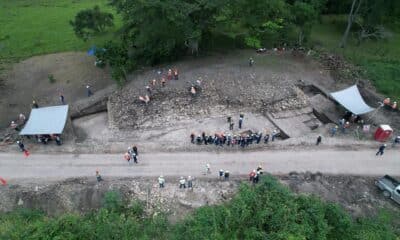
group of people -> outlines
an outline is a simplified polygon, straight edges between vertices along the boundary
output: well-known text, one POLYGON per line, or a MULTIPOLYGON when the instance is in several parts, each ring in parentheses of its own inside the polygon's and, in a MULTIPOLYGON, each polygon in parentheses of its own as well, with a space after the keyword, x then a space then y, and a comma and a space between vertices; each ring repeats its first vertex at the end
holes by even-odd
POLYGON ((178 70, 179 69, 175 68, 173 69, 169 69, 165 75, 163 75, 161 70, 158 70, 157 75, 158 73, 158 80, 155 78, 149 81, 149 84, 145 86, 146 92, 146 94, 139 96, 139 100, 144 103, 147 104, 150 102, 150 98, 153 92, 156 88, 157 86, 161 86, 162 88, 166 86, 167 81, 174 80, 179 80, 179 75, 178 70))
POLYGON ((10 125, 10 129, 11 128, 18 132, 20 131, 22 126, 25 124, 26 120, 26 118, 24 114, 20 113, 17 120, 15 121, 11 121, 10 125))
POLYGON ((230 174, 231 173, 227 170, 223 171, 225 170, 221 169, 219 171, 219 179, 222 180, 222 179, 226 181, 229 180, 230 174))
POLYGON ((267 133, 264 135, 260 132, 247 131, 243 133, 239 134, 235 134, 233 135, 229 133, 227 134, 223 132, 218 132, 213 135, 208 135, 204 132, 196 136, 195 132, 190 134, 190 140, 192 144, 196 144, 201 145, 201 144, 208 145, 224 146, 224 145, 232 147, 237 146, 243 147, 247 147, 252 144, 259 144, 263 141, 267 145, 270 140, 274 142, 278 134, 277 130, 273 130, 271 134, 267 133))
POLYGON ((124 155, 124 159, 129 163, 127 164, 131 164, 133 160, 133 163, 138 164, 138 150, 136 145, 132 145, 134 146, 128 148, 127 152, 124 155))
POLYGON ((258 183, 261 175, 263 174, 263 170, 261 166, 258 166, 258 167, 249 173, 249 181, 255 184, 256 183, 258 183))
POLYGON ((388 109, 395 110, 399 109, 398 108, 397 103, 398 102, 394 101, 392 103, 390 98, 385 98, 383 101, 383 106, 388 109))

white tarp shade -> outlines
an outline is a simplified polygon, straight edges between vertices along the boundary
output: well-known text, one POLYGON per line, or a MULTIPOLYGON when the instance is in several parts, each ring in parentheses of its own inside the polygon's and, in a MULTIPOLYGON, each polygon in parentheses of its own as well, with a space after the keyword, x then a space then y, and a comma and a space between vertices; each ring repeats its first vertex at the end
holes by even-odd
POLYGON ((42 108, 32 109, 31 113, 27 122, 23 129, 21 130, 20 135, 30 135, 53 134, 62 134, 67 119, 68 109, 68 105, 63 105, 61 106, 44 107, 42 108))
POLYGON ((352 86, 343 90, 331 93, 331 96, 339 103, 345 108, 349 111, 357 115, 364 114, 365 114, 374 110, 374 108, 372 108, 366 104, 361 96, 356 84, 352 86))

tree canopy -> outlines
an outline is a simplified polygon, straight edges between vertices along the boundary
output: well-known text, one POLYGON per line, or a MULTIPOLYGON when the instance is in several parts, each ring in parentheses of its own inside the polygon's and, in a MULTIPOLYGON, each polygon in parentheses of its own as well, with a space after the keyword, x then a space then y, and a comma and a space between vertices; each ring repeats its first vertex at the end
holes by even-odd
POLYGON ((83 10, 77 13, 74 21, 70 20, 70 25, 72 26, 77 37, 84 39, 82 40, 87 40, 92 34, 97 33, 104 31, 106 27, 110 27, 113 26, 113 14, 105 12, 101 12, 99 6, 95 6, 93 9, 89 9, 83 10))

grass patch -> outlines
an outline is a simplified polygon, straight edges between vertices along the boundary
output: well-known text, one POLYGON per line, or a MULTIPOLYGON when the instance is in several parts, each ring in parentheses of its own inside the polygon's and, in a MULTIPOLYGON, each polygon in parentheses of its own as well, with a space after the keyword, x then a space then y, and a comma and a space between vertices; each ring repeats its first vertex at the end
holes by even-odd
POLYGON ((87 50, 92 44, 100 45, 108 40, 113 39, 116 29, 122 25, 122 21, 116 14, 111 7, 107 5, 107 0, 91 1, 93 0, 19 0, 17 1, 0 1, 0 59, 7 62, 37 55, 66 51, 78 51, 87 50), (73 20, 76 14, 81 10, 94 7, 93 6, 98 4, 102 11, 107 11, 113 13, 115 26, 107 30, 107 32, 94 37, 86 42, 76 37, 68 20, 73 20))
POLYGON ((338 47, 340 41, 346 25, 346 16, 324 16, 320 24, 317 24, 313 29, 310 39, 312 44, 321 46, 331 52, 342 55, 349 61, 356 65, 360 66, 365 73, 365 77, 372 80, 378 91, 385 95, 393 98, 399 100, 400 96, 400 36, 399 31, 392 31, 393 35, 390 39, 377 41, 373 40, 369 40, 357 45, 356 40, 354 36, 350 37, 347 47, 344 50, 338 47))

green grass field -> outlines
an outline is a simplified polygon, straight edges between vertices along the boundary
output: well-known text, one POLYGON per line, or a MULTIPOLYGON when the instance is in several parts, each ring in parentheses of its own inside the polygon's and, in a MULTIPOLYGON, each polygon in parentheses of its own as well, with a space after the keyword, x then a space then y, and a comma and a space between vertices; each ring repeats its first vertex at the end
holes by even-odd
POLYGON ((390 39, 378 41, 370 40, 357 45, 354 38, 350 38, 347 47, 344 49, 338 48, 339 43, 345 28, 346 20, 344 17, 333 16, 325 16, 322 22, 314 27, 311 37, 311 43, 321 45, 331 52, 341 54, 349 61, 361 67, 365 72, 365 77, 373 81, 378 91, 399 101, 400 95, 400 34, 391 29, 393 35, 390 39))
POLYGON ((93 44, 99 45, 104 42, 114 37, 113 32, 121 25, 121 21, 108 5, 106 0, 0 0, 0 60, 7 61, 14 61, 36 55, 66 51, 79 51, 88 49, 93 44), (106 33, 95 37, 86 42, 76 37, 68 20, 73 20, 77 12, 84 9, 91 8, 97 4, 102 11, 106 11, 114 13, 114 19, 115 27, 108 29, 106 33))

